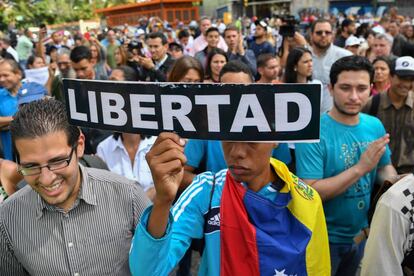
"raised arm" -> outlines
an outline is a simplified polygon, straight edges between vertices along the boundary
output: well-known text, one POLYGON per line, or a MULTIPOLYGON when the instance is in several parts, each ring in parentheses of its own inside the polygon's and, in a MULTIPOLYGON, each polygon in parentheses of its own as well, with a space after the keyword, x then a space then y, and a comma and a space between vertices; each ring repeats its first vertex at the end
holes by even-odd
POLYGON ((185 141, 177 135, 173 133, 161 133, 151 149, 146 156, 147 161, 151 170, 156 191, 153 207, 149 218, 147 230, 154 238, 160 238, 164 236, 168 223, 170 209, 175 198, 179 187, 183 178, 184 170, 184 165, 186 162, 186 158, 184 154, 184 147, 185 141))

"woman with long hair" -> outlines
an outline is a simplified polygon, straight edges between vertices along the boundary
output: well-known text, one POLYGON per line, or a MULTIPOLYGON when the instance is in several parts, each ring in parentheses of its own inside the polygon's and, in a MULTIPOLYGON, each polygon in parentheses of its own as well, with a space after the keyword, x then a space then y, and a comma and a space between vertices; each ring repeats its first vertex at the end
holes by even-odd
POLYGON ((218 83, 219 81, 219 76, 220 72, 223 67, 228 61, 228 57, 225 51, 219 48, 213 48, 209 53, 207 57, 205 74, 206 76, 205 82, 208 83, 218 83))
POLYGON ((106 58, 105 60, 106 54, 103 52, 105 51, 103 47, 99 42, 95 40, 91 40, 89 48, 91 53, 91 63, 93 64, 95 71, 100 76, 105 75, 103 76, 108 76, 111 71, 111 69, 107 63, 106 62, 106 58))
POLYGON ((371 91, 371 95, 376 95, 380 93, 386 92, 388 91, 390 87, 391 77, 390 70, 391 72, 391 62, 389 58, 384 56, 380 56, 375 59, 372 63, 375 71, 373 85, 371 91))
POLYGON ((115 49, 114 54, 116 64, 119 68, 119 66, 127 65, 128 59, 127 53, 124 47, 120 46, 119 46, 115 49))
POLYGON ((198 60, 193 57, 189 56, 183 56, 175 61, 172 67, 168 76, 168 82, 204 82, 204 72, 201 64, 198 60))
POLYGON ((284 83, 316 83, 312 79, 313 68, 312 55, 310 50, 306 48, 302 47, 296 47, 289 52, 286 63, 284 78, 284 83))
MULTIPOLYGON (((312 55, 309 49, 302 47, 297 47, 292 49, 289 53, 287 57, 285 69, 284 80, 285 83, 307 83, 320 84, 322 89, 322 83, 317 80, 312 80, 313 66, 312 55)), ((292 161, 288 166, 294 170, 295 170, 296 159, 294 150, 295 146, 293 143, 288 143, 290 150, 292 161)))

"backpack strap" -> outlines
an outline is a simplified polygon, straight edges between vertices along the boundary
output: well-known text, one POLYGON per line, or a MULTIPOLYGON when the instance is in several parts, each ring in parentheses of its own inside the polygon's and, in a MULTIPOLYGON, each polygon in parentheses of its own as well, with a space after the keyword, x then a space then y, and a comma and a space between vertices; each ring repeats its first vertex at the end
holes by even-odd
POLYGON ((83 165, 87 167, 96 168, 100 169, 109 170, 108 166, 107 165, 99 156, 95 155, 89 155, 85 154, 79 160, 79 162, 83 165))
POLYGON ((380 94, 376 94, 378 95, 373 96, 371 103, 371 105, 368 114, 372 116, 376 116, 378 113, 380 101, 380 94))

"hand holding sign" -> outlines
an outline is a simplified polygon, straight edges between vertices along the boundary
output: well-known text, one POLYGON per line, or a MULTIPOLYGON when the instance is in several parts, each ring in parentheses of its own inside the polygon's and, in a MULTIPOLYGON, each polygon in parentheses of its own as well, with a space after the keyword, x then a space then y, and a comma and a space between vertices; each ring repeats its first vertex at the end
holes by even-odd
POLYGON ((151 149, 146 156, 147 161, 151 170, 156 191, 156 195, 154 201, 155 202, 165 205, 171 205, 175 198, 183 177, 184 170, 184 166, 187 160, 184 154, 184 148, 185 142, 178 135, 173 133, 163 132, 158 137, 151 149))

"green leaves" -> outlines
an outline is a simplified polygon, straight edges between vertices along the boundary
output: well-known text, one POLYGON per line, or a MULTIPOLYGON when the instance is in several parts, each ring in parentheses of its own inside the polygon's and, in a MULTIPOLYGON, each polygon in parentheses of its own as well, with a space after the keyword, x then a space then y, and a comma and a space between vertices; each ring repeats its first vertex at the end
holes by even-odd
POLYGON ((29 1, 25 0, 16 0, 12 1, 0 1, 0 22, 7 24, 14 21, 17 27, 26 27, 37 26, 41 23, 50 24, 54 24, 77 21, 81 19, 90 19, 96 17, 94 11, 95 9, 135 2, 131 0, 59 0, 33 0, 29 1))

